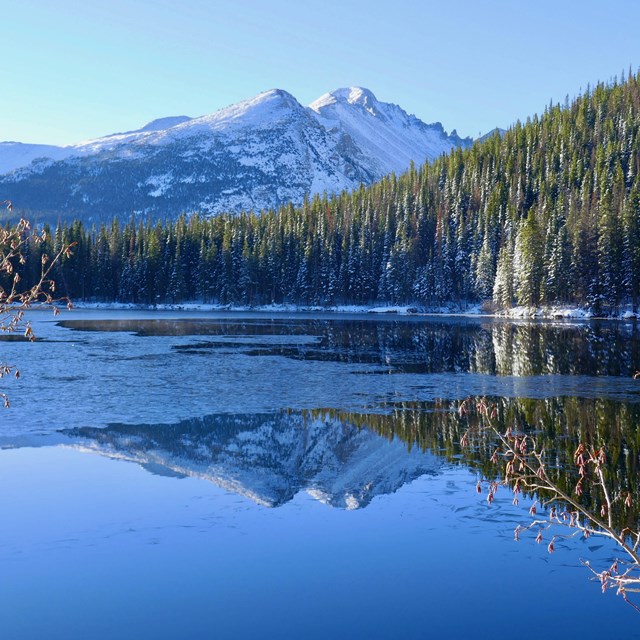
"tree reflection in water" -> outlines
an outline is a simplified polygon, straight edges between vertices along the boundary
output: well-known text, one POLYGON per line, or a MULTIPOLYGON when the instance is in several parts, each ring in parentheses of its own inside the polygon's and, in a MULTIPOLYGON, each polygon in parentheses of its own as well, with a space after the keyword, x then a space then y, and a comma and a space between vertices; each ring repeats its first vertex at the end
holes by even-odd
POLYGON ((411 448, 416 446, 438 452, 453 462, 462 462, 479 471, 478 492, 487 486, 487 502, 494 502, 499 486, 507 486, 513 494, 513 503, 518 505, 520 494, 528 495, 534 502, 529 511, 531 521, 516 526, 515 538, 533 530, 537 543, 546 542, 549 552, 555 551, 555 540, 576 537, 603 536, 614 541, 624 558, 613 558, 606 567, 595 567, 587 560, 582 561, 601 583, 603 590, 614 588, 627 602, 640 611, 632 596, 640 592, 640 545, 638 473, 639 452, 638 425, 640 404, 610 400, 563 397, 541 400, 474 397, 460 403, 448 402, 401 404, 390 407, 388 413, 377 415, 342 415, 343 419, 373 429, 389 438, 400 437, 411 448))

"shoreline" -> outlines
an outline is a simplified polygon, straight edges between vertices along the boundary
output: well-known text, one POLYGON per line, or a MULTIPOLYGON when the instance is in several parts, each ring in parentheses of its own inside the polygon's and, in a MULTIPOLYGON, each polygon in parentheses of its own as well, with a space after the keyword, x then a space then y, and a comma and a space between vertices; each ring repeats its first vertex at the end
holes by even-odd
POLYGON ((480 304, 460 305, 443 305, 435 307, 423 307, 412 305, 373 306, 369 305, 305 305, 289 304, 241 305, 204 303, 196 301, 172 304, 168 303, 154 305, 139 303, 99 302, 87 302, 81 301, 72 303, 74 308, 85 310, 120 310, 218 312, 303 313, 370 314, 412 316, 462 316, 511 319, 516 320, 602 320, 635 321, 640 318, 640 313, 634 314, 630 307, 625 307, 616 315, 596 315, 591 310, 579 307, 566 306, 548 307, 514 307, 506 311, 494 312, 483 311, 480 304))

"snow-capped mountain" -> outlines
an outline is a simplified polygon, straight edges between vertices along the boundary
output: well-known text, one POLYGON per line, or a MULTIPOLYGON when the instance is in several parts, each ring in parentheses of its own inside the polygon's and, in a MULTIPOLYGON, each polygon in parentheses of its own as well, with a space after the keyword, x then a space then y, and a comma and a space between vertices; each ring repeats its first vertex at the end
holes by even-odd
POLYGON ((301 491, 306 491, 315 498, 334 507, 353 509, 364 507, 377 495, 393 493, 405 484, 427 473, 436 473, 442 463, 436 456, 415 449, 408 451, 405 443, 398 440, 390 441, 366 429, 360 429, 330 416, 311 418, 303 413, 282 413, 269 414, 219 415, 185 421, 172 425, 113 425, 104 429, 88 427, 66 431, 77 447, 111 457, 135 462, 158 474, 200 477, 270 508, 283 505, 301 491))
POLYGON ((324 95, 310 105, 309 109, 315 114, 319 122, 329 130, 347 134, 364 153, 378 177, 393 172, 399 173, 407 169, 412 160, 420 165, 426 159, 432 159, 459 146, 468 146, 471 141, 461 139, 455 130, 448 136, 439 122, 427 125, 413 115, 409 115, 397 105, 378 101, 371 91, 357 87, 339 89, 324 95))
POLYGON ((330 92, 305 108, 290 94, 277 88, 200 118, 180 116, 157 119, 141 128, 63 147, 0 142, 0 193, 22 209, 65 216, 107 216, 134 212, 168 216, 197 211, 209 214, 224 211, 262 210, 290 202, 301 203, 306 195, 357 188, 362 183, 368 184, 393 171, 404 171, 412 160, 419 164, 457 146, 468 146, 472 140, 446 134, 439 123, 428 126, 396 105, 380 102, 367 89, 351 88, 330 92))

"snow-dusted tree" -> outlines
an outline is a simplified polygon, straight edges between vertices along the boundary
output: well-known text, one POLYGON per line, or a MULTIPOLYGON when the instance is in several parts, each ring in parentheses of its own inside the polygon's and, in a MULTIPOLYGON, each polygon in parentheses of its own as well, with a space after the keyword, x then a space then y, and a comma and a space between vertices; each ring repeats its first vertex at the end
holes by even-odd
POLYGON ((545 303, 550 303, 567 301, 570 297, 571 293, 569 286, 571 279, 571 257, 567 229, 564 224, 555 233, 548 229, 546 241, 547 247, 545 251, 545 277, 543 285, 545 303))
POLYGON ((494 264, 494 259, 491 251, 488 233, 485 236, 482 246, 478 255, 475 272, 475 289, 479 298, 483 300, 490 298, 492 295, 495 279, 494 264))
POLYGON ((623 281, 622 276, 622 239, 617 213, 612 204, 611 195, 608 191, 603 196, 600 202, 598 214, 598 234, 597 247, 598 271, 600 290, 600 299, 608 310, 616 310, 620 301, 623 281))
POLYGON ((540 302, 540 294, 543 275, 543 248, 539 230, 534 212, 530 210, 528 216, 521 221, 516 237, 514 252, 513 264, 515 291, 517 301, 519 305, 534 306, 540 302))
POLYGON ((511 307, 513 303, 514 299, 513 266, 513 261, 508 244, 504 244, 499 253, 495 279, 493 289, 493 300, 497 307, 503 309, 511 307))
POLYGON ((640 295, 640 189, 636 185, 631 191, 626 202, 623 213, 623 275, 624 287, 631 300, 633 311, 637 312, 640 295))

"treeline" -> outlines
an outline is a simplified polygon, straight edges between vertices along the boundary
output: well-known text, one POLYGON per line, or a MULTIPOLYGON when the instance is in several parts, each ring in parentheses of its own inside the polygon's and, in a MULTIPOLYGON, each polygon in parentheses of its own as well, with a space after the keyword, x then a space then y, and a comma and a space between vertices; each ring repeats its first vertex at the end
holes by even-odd
MULTIPOLYGON (((57 277, 62 291, 75 299, 148 303, 200 300, 205 302, 255 304, 290 302, 309 304, 362 303, 405 303, 429 306, 456 301, 492 301, 498 307, 563 303, 587 305, 599 311, 612 311, 629 302, 637 309, 640 288, 640 73, 623 81, 597 85, 570 104, 549 106, 543 115, 515 125, 507 132, 408 171, 399 177, 392 175, 372 186, 330 197, 317 197, 297 208, 291 206, 260 214, 222 215, 211 218, 192 216, 165 223, 117 222, 88 230, 78 221, 57 228, 50 249, 76 241, 75 255, 63 261, 57 277)), ((32 248, 41 253, 46 246, 32 248)))

